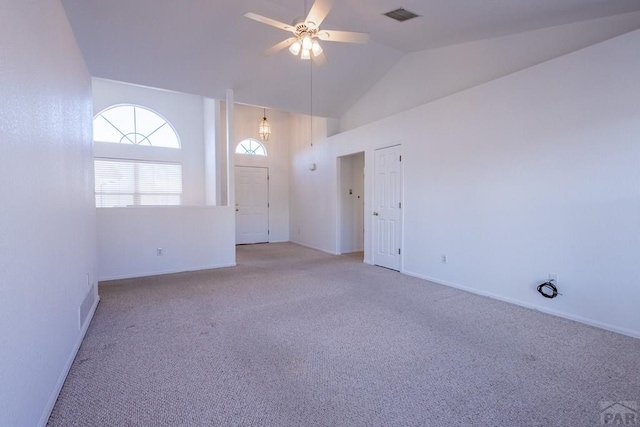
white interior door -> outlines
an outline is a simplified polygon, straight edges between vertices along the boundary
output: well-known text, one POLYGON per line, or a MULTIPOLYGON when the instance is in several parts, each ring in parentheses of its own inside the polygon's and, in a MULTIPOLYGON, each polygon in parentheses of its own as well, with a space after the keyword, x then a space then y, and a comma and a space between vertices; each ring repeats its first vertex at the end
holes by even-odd
POLYGON ((373 228, 373 237, 374 249, 373 258, 374 264, 399 271, 401 266, 401 190, 402 186, 401 177, 401 145, 380 149, 375 151, 374 179, 373 228))
POLYGON ((268 242, 269 238, 268 221, 268 209, 269 205, 268 196, 268 168, 237 166, 235 179, 236 195, 236 244, 242 244, 263 243, 268 242))

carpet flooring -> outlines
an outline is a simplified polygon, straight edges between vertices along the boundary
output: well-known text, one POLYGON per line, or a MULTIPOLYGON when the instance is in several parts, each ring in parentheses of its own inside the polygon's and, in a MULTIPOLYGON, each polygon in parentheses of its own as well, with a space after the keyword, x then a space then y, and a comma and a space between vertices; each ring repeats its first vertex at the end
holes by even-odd
POLYGON ((590 426, 602 425, 601 402, 640 402, 640 340, 624 336, 363 264, 357 256, 332 256, 289 243, 238 247, 238 267, 100 283, 101 301, 47 425, 52 426, 590 426))

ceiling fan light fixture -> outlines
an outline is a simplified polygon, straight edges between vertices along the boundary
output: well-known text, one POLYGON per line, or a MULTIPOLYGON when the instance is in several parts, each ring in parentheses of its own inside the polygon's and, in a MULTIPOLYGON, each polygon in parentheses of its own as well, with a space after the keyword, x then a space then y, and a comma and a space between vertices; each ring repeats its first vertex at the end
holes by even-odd
POLYGON ((289 48, 289 50, 292 54, 296 56, 300 53, 302 46, 300 41, 298 40, 296 40, 289 48))
POLYGON ((302 49, 305 50, 309 50, 312 48, 313 44, 312 38, 307 34, 305 34, 302 38, 302 49))
MULTIPOLYGON (((322 31, 320 27, 331 9, 333 0, 314 0, 309 10, 305 1, 305 8, 308 12, 306 16, 295 19, 291 25, 251 12, 245 13, 245 17, 264 24, 292 33, 290 37, 272 46, 263 53, 266 57, 288 48, 293 55, 305 60, 314 59, 314 63, 320 66, 326 64, 327 60, 319 41, 366 44, 369 40, 369 34, 349 31, 327 30, 322 31)), ((401 13, 404 9, 393 12, 401 13)))
POLYGON ((314 40, 312 44, 312 48, 311 48, 313 55, 317 57, 323 53, 323 50, 320 44, 317 40, 314 40))

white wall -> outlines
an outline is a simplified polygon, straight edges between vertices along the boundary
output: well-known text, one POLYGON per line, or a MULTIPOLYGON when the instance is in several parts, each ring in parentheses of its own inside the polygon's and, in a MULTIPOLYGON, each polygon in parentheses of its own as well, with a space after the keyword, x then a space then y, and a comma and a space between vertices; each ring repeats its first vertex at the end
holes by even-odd
POLYGON ((203 97, 93 78, 94 111, 98 112, 115 104, 131 103, 147 107, 159 113, 173 125, 181 139, 181 150, 104 143, 95 145, 95 155, 102 157, 121 157, 124 149, 126 157, 135 159, 144 158, 165 161, 180 161, 183 166, 183 207, 139 207, 98 209, 97 219, 98 239, 98 279, 103 280, 151 275, 235 265, 235 253, 234 218, 229 208, 206 206, 220 198, 221 180, 218 179, 220 162, 226 163, 226 159, 219 158, 217 144, 224 144, 220 137, 223 127, 220 122, 219 101, 207 100, 203 97), (162 248, 163 256, 157 256, 157 248, 162 248))
MULTIPOLYGON (((314 198, 292 198, 292 217, 300 228, 314 230, 305 236, 304 243, 330 252, 336 250, 337 157, 365 150, 367 196, 372 193, 374 148, 403 143, 404 197, 403 272, 640 337, 640 316, 636 305, 640 298, 640 184, 640 119, 639 114, 640 30, 624 35, 339 135, 315 143, 313 147, 296 143, 292 144, 292 194, 314 193, 314 198), (550 272, 558 274, 561 297, 549 301, 535 292, 535 285, 547 279, 550 272), (304 167, 312 156, 319 166, 312 175, 304 167), (448 264, 441 264, 441 255, 448 255, 448 264)), ((365 259, 371 261, 371 217, 366 217, 365 259)), ((365 212, 370 211, 370 197, 365 197, 365 212)))
POLYGON ((478 85, 511 73, 625 33, 640 28, 640 12, 626 14, 553 27, 497 38, 466 43, 442 48, 427 50, 406 55, 341 117, 340 126, 342 131, 348 130, 478 85))
POLYGON ((181 144, 181 150, 165 148, 130 146, 106 143, 100 144, 96 142, 95 155, 99 157, 119 156, 122 151, 126 149, 129 153, 129 158, 138 159, 141 155, 148 158, 150 152, 160 161, 177 161, 182 163, 183 169, 183 189, 182 202, 186 205, 205 205, 205 179, 204 106, 203 98, 198 96, 151 88, 94 78, 93 83, 93 98, 95 114, 111 106, 119 104, 134 104, 144 106, 158 113, 172 124, 179 136, 181 144))
POLYGON ((222 204, 222 177, 223 167, 226 163, 223 150, 224 145, 220 130, 221 128, 221 113, 220 109, 221 101, 205 98, 203 100, 203 122, 205 174, 205 204, 214 206, 218 206, 222 204))
POLYGON ((235 233, 233 229, 233 209, 229 207, 199 206, 167 206, 165 207, 146 207, 106 208, 97 210, 98 230, 98 280, 105 280, 153 275, 223 267, 235 265, 235 233), (157 255, 157 248, 162 248, 162 256, 157 255))
MULTIPOLYGON (((132 277, 235 265, 235 209, 222 206, 217 207, 195 206, 213 202, 222 203, 226 198, 226 156, 225 139, 221 136, 226 134, 226 102, 204 99, 200 97, 98 79, 94 79, 94 107, 96 111, 121 103, 132 103, 146 106, 160 113, 173 124, 181 138, 182 146, 178 160, 183 162, 183 207, 137 207, 118 209, 108 208, 98 209, 97 223, 98 233, 98 280, 132 277), (157 248, 163 248, 164 256, 157 256, 157 248)), ((270 175, 269 189, 270 195, 269 225, 271 242, 289 241, 289 114, 269 109, 268 115, 273 132, 269 141, 265 143, 270 156, 260 159, 237 155, 233 158, 238 165, 268 167, 270 175)), ((245 138, 257 136, 257 128, 262 115, 262 109, 236 104, 234 110, 234 139, 238 142, 245 138)), ((110 157, 116 155, 114 150, 130 149, 132 158, 139 158, 140 150, 152 147, 129 147, 106 143, 96 145, 96 155, 110 157)), ((177 150, 156 149, 152 155, 159 160, 169 161, 177 150)))
POLYGON ((290 119, 291 138, 290 149, 290 241, 333 254, 338 254, 338 249, 336 245, 337 238, 336 221, 337 208, 336 203, 336 160, 328 147, 327 132, 328 119, 303 115, 291 114, 290 119), (310 164, 317 164, 315 170, 310 169, 310 164))
POLYGON ((93 272, 95 264, 95 212, 93 194, 91 81, 62 8, 58 1, 3 2, 0 17, 0 51, 3 55, 0 76, 0 248, 0 426, 32 426, 45 424, 85 331, 79 324, 79 306, 89 292, 95 292, 93 272))
POLYGON ((235 144, 233 148, 244 139, 251 138, 259 140, 267 148, 268 157, 235 154, 235 165, 240 166, 267 167, 269 171, 269 242, 276 242, 289 241, 289 156, 290 122, 289 114, 281 111, 267 109, 266 113, 268 120, 271 125, 272 133, 268 141, 261 141, 258 134, 258 127, 263 116, 263 109, 256 107, 239 104, 235 104, 235 144))

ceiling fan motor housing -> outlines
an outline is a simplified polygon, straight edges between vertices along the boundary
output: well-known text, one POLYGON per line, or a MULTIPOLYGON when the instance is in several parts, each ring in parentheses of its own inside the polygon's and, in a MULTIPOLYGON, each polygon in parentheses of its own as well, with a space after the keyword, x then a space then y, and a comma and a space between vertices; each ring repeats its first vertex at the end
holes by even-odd
POLYGON ((309 34, 310 36, 314 36, 318 31, 317 26, 312 22, 306 22, 303 17, 295 19, 292 25, 295 29, 295 35, 298 37, 305 34, 309 34))

